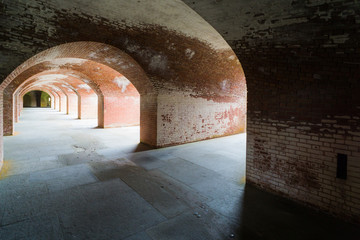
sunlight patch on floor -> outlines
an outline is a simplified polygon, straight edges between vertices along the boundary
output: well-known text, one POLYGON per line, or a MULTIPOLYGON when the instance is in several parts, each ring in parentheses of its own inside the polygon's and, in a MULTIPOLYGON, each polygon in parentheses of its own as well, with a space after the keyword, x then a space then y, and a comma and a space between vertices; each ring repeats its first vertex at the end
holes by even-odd
POLYGON ((3 165, 0 172, 0 180, 1 180, 7 177, 10 174, 8 174, 11 168, 12 164, 11 165, 11 160, 5 160, 3 163, 3 165))

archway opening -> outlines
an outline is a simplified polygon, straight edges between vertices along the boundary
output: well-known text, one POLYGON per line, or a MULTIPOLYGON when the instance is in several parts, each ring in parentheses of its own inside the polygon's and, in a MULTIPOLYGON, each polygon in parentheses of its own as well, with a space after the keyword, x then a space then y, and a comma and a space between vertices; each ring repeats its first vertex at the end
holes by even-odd
POLYGON ((51 105, 51 98, 49 94, 43 91, 35 90, 34 90, 27 92, 23 97, 23 107, 32 107, 49 108, 51 105))

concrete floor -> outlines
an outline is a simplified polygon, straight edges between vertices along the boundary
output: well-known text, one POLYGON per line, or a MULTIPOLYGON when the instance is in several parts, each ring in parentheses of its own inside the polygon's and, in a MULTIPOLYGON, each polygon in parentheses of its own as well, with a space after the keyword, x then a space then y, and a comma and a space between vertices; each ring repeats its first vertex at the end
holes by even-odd
POLYGON ((111 129, 97 129, 95 120, 76 120, 72 117, 49 109, 24 109, 20 122, 16 124, 16 136, 4 137, 5 157, 5 167, 0 179, 0 239, 124 239, 128 240, 225 239, 360 239, 360 227, 349 224, 244 184, 245 160, 245 134, 238 135, 161 149, 153 150, 139 143, 139 127, 111 129))

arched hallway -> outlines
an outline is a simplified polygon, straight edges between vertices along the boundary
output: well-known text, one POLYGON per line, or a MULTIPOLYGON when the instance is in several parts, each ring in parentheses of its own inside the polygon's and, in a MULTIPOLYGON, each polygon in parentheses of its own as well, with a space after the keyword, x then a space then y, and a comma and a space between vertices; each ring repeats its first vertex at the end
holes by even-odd
POLYGON ((358 0, 270 0, 256 1, 234 0, 150 0, 144 1, 114 0, 89 1, 83 0, 2 0, 0 7, 0 239, 127 239, 222 239, 226 238, 255 239, 357 239, 359 234, 352 225, 343 222, 360 225, 360 50, 360 5, 358 0), (24 95, 32 91, 44 91, 50 96, 50 109, 43 111, 23 110, 24 95), (243 183, 245 164, 240 161, 246 161, 246 188, 243 183), (315 212, 311 209, 335 216, 338 220, 315 212), (244 138, 238 143, 237 136, 244 138))

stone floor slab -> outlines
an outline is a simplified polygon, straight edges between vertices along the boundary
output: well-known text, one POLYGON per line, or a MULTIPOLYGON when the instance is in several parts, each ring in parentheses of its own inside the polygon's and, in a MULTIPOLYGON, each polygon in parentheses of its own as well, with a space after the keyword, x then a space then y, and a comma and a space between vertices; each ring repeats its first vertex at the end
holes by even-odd
POLYGON ((4 137, 4 154, 14 175, 7 176, 0 180, 0 239, 87 239, 114 239, 141 240, 176 239, 186 240, 199 239, 272 239, 276 240, 289 239, 358 239, 360 232, 358 227, 297 204, 285 199, 259 190, 248 184, 243 184, 245 172, 245 154, 246 134, 242 134, 160 149, 154 149, 139 143, 140 139, 139 127, 98 129, 96 120, 76 120, 71 116, 48 109, 26 109, 22 112, 21 121, 15 124, 15 131, 19 132, 17 136, 4 137))

